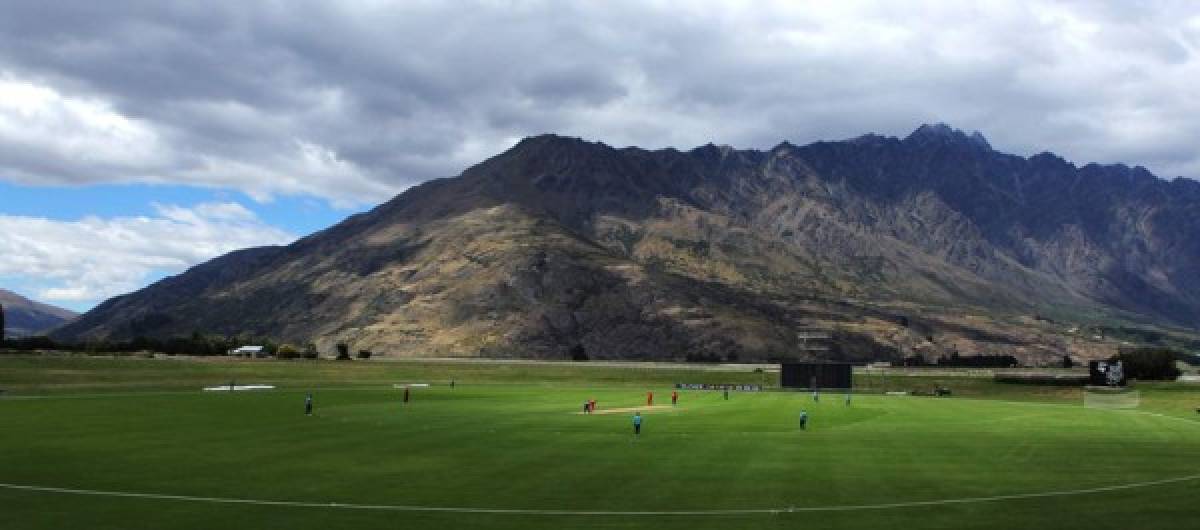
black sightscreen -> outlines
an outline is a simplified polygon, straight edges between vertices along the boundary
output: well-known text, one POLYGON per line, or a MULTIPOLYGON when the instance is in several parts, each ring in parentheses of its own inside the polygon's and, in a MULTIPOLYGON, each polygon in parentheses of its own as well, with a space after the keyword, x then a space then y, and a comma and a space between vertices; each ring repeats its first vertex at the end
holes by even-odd
POLYGON ((780 386, 787 388, 813 388, 836 389, 848 389, 853 387, 852 372, 852 365, 848 363, 783 363, 781 367, 781 373, 780 386))

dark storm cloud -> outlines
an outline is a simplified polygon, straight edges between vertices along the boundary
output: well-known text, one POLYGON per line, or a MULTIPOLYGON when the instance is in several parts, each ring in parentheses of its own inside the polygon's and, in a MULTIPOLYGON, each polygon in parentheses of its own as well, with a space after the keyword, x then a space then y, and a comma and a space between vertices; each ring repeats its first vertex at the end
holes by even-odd
POLYGON ((1075 160, 1143 164, 1166 176, 1199 175, 1196 82, 1200 80, 1200 12, 1192 4, 1004 3, 957 6, 943 3, 779 4, 496 2, 463 3, 381 2, 14 2, 0 6, 0 95, 20 94, 0 104, 0 178, 31 183, 158 181, 236 188, 264 197, 279 193, 310 194, 341 202, 377 202, 415 182, 457 172, 531 134, 556 131, 624 145, 689 147, 711 141, 749 147, 847 137, 869 132, 900 135, 929 120, 985 131, 996 147, 1025 154, 1051 149, 1075 160))

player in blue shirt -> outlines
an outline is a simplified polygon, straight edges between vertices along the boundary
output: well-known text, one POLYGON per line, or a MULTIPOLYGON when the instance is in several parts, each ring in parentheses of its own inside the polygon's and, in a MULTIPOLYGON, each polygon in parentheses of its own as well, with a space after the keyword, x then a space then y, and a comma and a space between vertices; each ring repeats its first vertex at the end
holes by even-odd
POLYGON ((642 417, 639 412, 635 412, 635 414, 633 417, 633 424, 635 436, 640 436, 640 432, 642 424, 642 417))

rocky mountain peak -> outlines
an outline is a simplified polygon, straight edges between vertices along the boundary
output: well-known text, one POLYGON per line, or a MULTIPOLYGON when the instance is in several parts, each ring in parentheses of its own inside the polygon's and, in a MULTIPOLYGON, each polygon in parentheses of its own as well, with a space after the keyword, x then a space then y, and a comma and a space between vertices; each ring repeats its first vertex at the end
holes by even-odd
POLYGON ((550 153, 554 152, 563 153, 581 154, 590 151, 612 151, 611 147, 601 142, 591 142, 575 137, 547 133, 525 137, 504 154, 513 154, 550 153))
POLYGON ((1041 152, 1032 156, 1028 160, 1034 170, 1075 170, 1074 165, 1056 154, 1049 152, 1041 152))
POLYGON ((969 134, 962 130, 950 126, 944 123, 923 124, 903 140, 907 143, 918 145, 936 145, 943 146, 954 145, 969 146, 992 151, 990 144, 980 132, 974 131, 969 134))
POLYGON ((562 184, 581 178, 589 180, 601 174, 613 173, 612 166, 620 162, 621 158, 619 151, 603 143, 586 141, 581 138, 549 134, 525 137, 508 150, 469 169, 469 173, 497 185, 505 192, 514 191, 513 185, 518 183, 539 182, 546 184, 547 179, 558 181, 562 184))

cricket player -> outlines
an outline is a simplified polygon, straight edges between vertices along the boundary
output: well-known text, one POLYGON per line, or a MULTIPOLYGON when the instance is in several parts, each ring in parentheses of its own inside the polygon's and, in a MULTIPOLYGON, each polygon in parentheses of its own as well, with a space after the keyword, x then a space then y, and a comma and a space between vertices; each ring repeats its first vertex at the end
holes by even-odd
POLYGON ((845 395, 845 404, 846 406, 850 406, 851 402, 851 392, 847 391, 845 395))
POLYGON ((672 406, 676 406, 677 404, 678 396, 678 392, 673 390, 671 396, 672 406))
POLYGON ((653 406, 653 392, 648 390, 647 395, 647 406, 653 406))
POLYGON ((724 400, 728 400, 729 398, 729 392, 728 388, 725 388, 723 392, 723 396, 724 400))
POLYGON ((403 399, 403 403, 407 404, 410 400, 410 388, 406 386, 404 390, 403 399))
POLYGON ((799 418, 799 423, 801 430, 806 430, 807 420, 808 422, 808 416, 806 410, 801 410, 799 418))
POLYGON ((633 424, 635 435, 636 436, 640 437, 640 432, 642 424, 642 417, 639 412, 635 412, 635 414, 633 417, 633 424))
POLYGON ((305 416, 311 416, 313 412, 313 400, 312 393, 310 392, 306 394, 305 401, 305 416))
POLYGON ((818 390, 814 388, 813 393, 813 398, 814 402, 819 402, 819 392, 818 390))
POLYGON ((597 408, 596 400, 594 398, 589 400, 589 405, 590 411, 594 412, 597 408))
POLYGON ((585 400, 583 404, 583 411, 586 415, 591 413, 590 401, 585 400))

